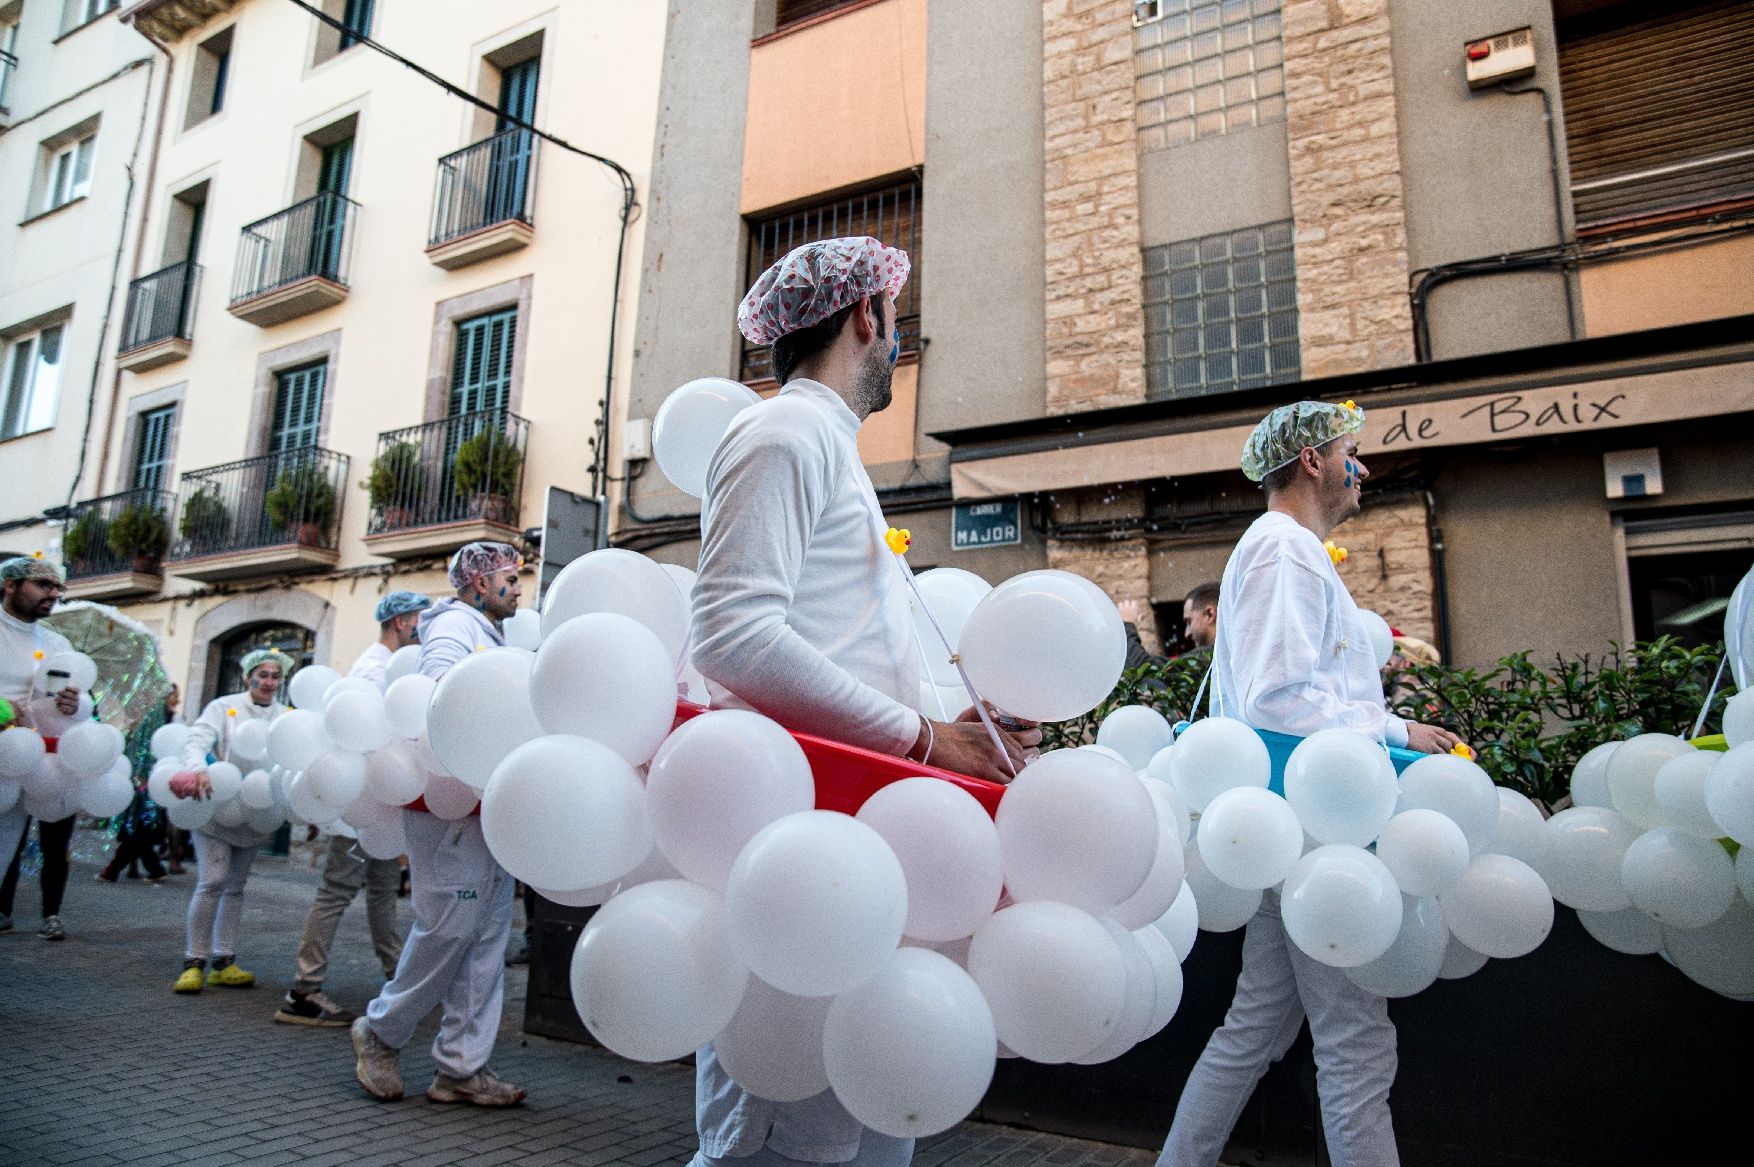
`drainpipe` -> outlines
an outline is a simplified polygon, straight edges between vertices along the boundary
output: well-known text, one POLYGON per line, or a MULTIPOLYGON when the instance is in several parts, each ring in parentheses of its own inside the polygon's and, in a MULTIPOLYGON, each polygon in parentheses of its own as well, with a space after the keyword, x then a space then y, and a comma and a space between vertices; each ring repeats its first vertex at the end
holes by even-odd
POLYGON ((1433 493, 1427 489, 1422 492, 1426 508, 1428 535, 1432 555, 1434 600, 1436 612, 1438 649, 1446 666, 1452 664, 1451 625, 1447 588, 1446 548, 1433 493))

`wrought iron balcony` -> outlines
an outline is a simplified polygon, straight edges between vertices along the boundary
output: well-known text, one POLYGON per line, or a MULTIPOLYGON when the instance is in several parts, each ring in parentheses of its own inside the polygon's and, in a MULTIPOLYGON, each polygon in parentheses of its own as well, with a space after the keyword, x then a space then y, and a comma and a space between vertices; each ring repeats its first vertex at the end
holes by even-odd
POLYGON ((357 204, 341 195, 324 192, 243 228, 229 306, 231 313, 264 327, 300 316, 341 301, 348 293, 347 281, 357 204))
POLYGON ((174 497, 167 491, 141 489, 79 502, 69 510, 62 536, 62 555, 67 571, 70 594, 85 598, 106 598, 157 592, 162 582, 162 559, 171 546, 174 497))
POLYGON ((473 412, 380 434, 378 451, 364 484, 372 499, 365 540, 375 553, 394 558, 429 555, 447 551, 475 539, 511 540, 520 530, 520 510, 528 421, 506 410, 473 412))
POLYGON ((338 533, 343 491, 349 467, 348 456, 319 447, 309 446, 185 473, 182 477, 178 534, 171 557, 175 574, 208 581, 312 570, 334 565, 338 558, 338 533))
POLYGON ((130 284, 117 362, 125 369, 139 372, 181 360, 189 354, 192 337, 193 304, 202 269, 191 261, 183 261, 135 280, 130 284))
POLYGON ((433 264, 452 269, 526 246, 533 233, 533 209, 539 141, 531 131, 513 127, 439 159, 428 254, 433 264))

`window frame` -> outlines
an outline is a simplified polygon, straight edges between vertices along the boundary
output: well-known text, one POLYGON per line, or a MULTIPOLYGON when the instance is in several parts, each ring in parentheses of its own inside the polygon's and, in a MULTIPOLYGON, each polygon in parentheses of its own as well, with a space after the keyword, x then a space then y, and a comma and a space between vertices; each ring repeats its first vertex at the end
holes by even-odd
POLYGON ((138 412, 132 420, 134 424, 133 462, 130 477, 131 491, 162 491, 167 489, 173 463, 174 441, 179 403, 173 402, 138 412), (147 457, 149 443, 156 443, 156 450, 152 457, 147 457), (149 472, 151 481, 142 480, 149 472))
POLYGON ((58 320, 5 338, 7 348, 0 360, 0 442, 54 429, 66 354, 66 320, 58 320), (55 358, 47 367, 53 370, 52 380, 45 387, 42 379, 42 338, 51 333, 55 334, 55 358), (19 353, 27 347, 31 366, 23 383, 19 385, 19 353))
POLYGON ((44 147, 44 179, 41 196, 35 214, 46 214, 88 196, 91 188, 97 131, 93 130, 79 137, 59 145, 44 147))

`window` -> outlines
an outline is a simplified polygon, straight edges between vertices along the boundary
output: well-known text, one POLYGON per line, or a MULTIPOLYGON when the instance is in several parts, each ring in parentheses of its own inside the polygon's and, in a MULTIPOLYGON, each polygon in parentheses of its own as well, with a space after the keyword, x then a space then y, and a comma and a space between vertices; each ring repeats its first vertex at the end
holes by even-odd
POLYGON ((13 71, 18 63, 16 55, 18 24, 16 18, 5 22, 0 22, 0 110, 7 109, 7 92, 13 71))
POLYGON ((95 148, 95 133, 62 146, 48 148, 43 196, 37 212, 45 213, 87 195, 90 188, 93 155, 95 148))
POLYGON ((132 488, 138 491, 158 491, 164 489, 170 459, 171 439, 177 407, 170 405, 146 411, 138 415, 132 488))
POLYGON ((202 42, 194 53, 188 103, 184 124, 185 128, 195 125, 220 112, 225 104, 234 28, 228 28, 202 42))
POLYGON ((512 379, 512 362, 518 315, 516 308, 507 308, 457 322, 448 414, 453 417, 485 410, 499 411, 509 408, 512 379))
POLYGON ((348 31, 340 33, 339 50, 344 51, 359 43, 362 38, 369 38, 374 10, 374 0, 346 0, 343 8, 342 21, 348 31))
POLYGON ((316 363, 277 373, 275 402, 267 451, 272 454, 317 445, 319 440, 327 362, 316 363))
POLYGON ((68 0, 64 22, 65 30, 70 30, 91 22, 120 7, 120 0, 68 0))
POLYGON ((1140 149, 1148 152, 1245 127, 1280 120, 1284 117, 1280 0, 1145 0, 1135 4, 1135 63, 1137 74, 1137 130, 1140 149))
POLYGON ((364 39, 371 36, 375 10, 375 0, 314 0, 314 4, 328 17, 339 24, 340 28, 324 22, 316 22, 315 37, 312 66, 319 65, 357 45, 364 39))
MULTIPOLYGON (((760 274, 794 248, 820 239, 867 235, 908 253, 913 269, 895 304, 903 354, 919 354, 919 309, 922 281, 921 181, 914 178, 903 183, 751 222, 745 286, 751 286, 760 274)), ((741 375, 744 381, 759 381, 773 377, 770 348, 743 342, 741 375)))
POLYGON ((1291 225, 1288 221, 1144 249, 1143 257, 1148 397, 1153 399, 1187 397, 1259 386, 1296 379, 1300 371, 1296 287, 1291 225))
POLYGON ((859 0, 777 0, 775 8, 775 31, 812 19, 859 2, 859 0))
POLYGON ((64 326, 59 324, 13 338, 7 349, 4 365, 0 370, 0 438, 9 438, 49 428, 53 424, 61 375, 64 326))

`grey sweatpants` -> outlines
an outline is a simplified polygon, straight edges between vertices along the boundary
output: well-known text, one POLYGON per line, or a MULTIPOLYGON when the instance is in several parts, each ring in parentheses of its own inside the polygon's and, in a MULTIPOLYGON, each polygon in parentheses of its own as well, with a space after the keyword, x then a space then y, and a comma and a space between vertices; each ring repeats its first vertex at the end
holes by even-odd
POLYGON ((386 1044, 399 1050, 412 1038, 415 1028, 434 1008, 442 1006, 441 1022, 431 1050, 438 1073, 464 1079, 489 1064, 502 1012, 505 951, 514 913, 514 881, 489 853, 476 816, 451 823, 423 811, 404 811, 414 922, 393 978, 367 1007, 366 1016, 373 1033, 386 1044))
POLYGON ((1291 1045, 1306 1014, 1311 1025, 1324 1134, 1334 1167, 1395 1167, 1399 1161, 1387 1098, 1397 1070, 1396 1037, 1385 999, 1357 987, 1341 970, 1313 960, 1288 940, 1281 920, 1278 894, 1268 891, 1257 915, 1246 925, 1242 968, 1233 1000, 1222 1026, 1213 1034, 1185 1086, 1157 1167, 1211 1167, 1216 1164, 1241 1112, 1269 1065, 1291 1045))
POLYGON ((396 895, 400 881, 400 866, 394 859, 380 860, 364 855, 353 838, 331 836, 318 888, 306 920, 297 955, 297 965, 293 989, 303 994, 320 990, 324 984, 329 952, 343 915, 360 890, 365 887, 367 918, 373 946, 387 981, 394 976, 404 942, 396 917, 396 895))
POLYGON ((234 956, 242 911, 244 889, 257 849, 238 847, 196 830, 192 834, 198 866, 198 879, 187 913, 187 939, 186 956, 192 960, 234 956))

